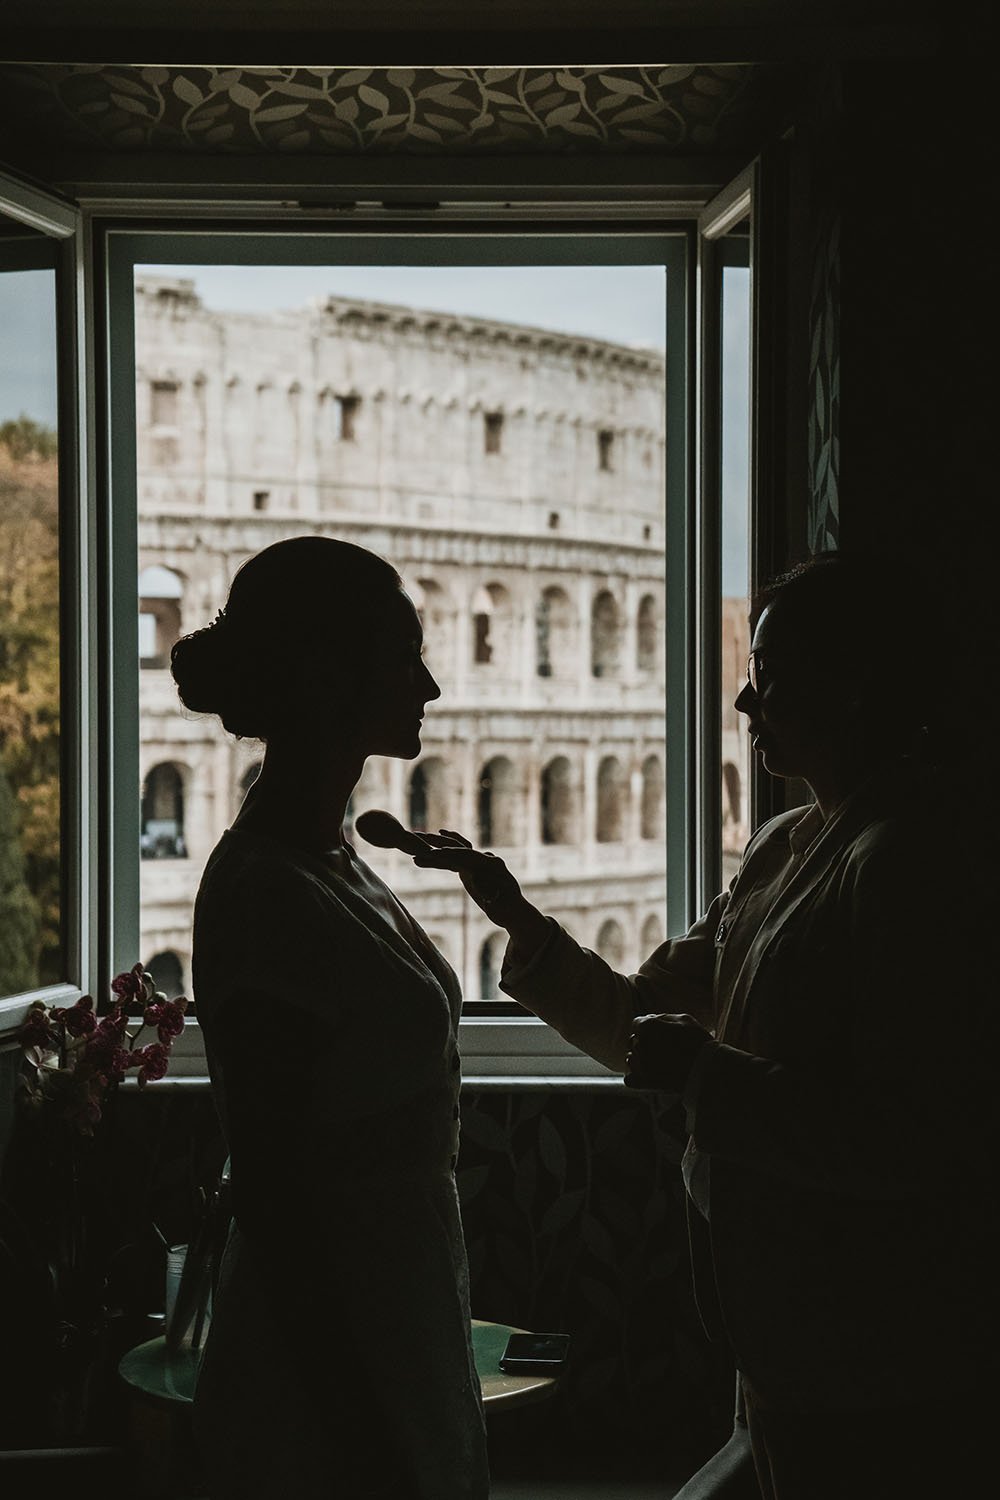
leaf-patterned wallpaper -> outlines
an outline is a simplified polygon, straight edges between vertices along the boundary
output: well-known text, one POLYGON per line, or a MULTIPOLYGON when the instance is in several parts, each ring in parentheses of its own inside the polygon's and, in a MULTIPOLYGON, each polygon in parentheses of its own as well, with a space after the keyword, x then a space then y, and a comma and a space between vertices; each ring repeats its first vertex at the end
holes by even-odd
POLYGON ((773 91, 754 88, 761 71, 746 65, 654 65, 625 68, 427 68, 187 67, 24 64, 3 68, 0 119, 43 144, 81 149, 320 153, 660 150, 684 153, 724 149, 743 136, 748 120, 773 107, 773 91))

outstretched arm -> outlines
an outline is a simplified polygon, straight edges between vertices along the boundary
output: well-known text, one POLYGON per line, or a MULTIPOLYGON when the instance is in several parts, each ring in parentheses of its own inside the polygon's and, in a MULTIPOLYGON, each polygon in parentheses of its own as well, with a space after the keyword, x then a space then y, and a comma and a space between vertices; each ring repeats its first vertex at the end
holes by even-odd
MULTIPOLYGON (((619 974, 596 954, 580 946, 553 918, 546 916, 524 896, 515 878, 497 855, 477 850, 454 830, 443 830, 437 835, 422 835, 428 847, 413 856, 419 867, 455 870, 468 892, 492 922, 509 932, 510 940, 504 960, 500 987, 553 1027, 570 1042, 611 1069, 625 1073, 636 1017, 653 1012, 686 1012, 706 1028, 712 1025, 714 938, 724 897, 720 897, 703 919, 683 938, 660 946, 634 976, 619 974)), ((662 1087, 644 1066, 644 1075, 632 1080, 640 1086, 662 1087)), ((677 1043, 689 1051, 690 1029, 677 1043)))

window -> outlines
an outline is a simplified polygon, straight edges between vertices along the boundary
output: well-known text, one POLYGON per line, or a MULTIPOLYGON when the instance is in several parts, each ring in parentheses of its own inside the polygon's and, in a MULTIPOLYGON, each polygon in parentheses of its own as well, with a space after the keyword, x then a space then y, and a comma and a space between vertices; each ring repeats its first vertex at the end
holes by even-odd
POLYGON ((663 807, 663 773, 661 764, 657 756, 649 756, 643 761, 641 775, 642 779, 641 794, 641 837, 648 840, 664 838, 663 807))
POLYGON ((88 936, 82 918, 82 871, 78 868, 84 771, 81 728, 89 683, 84 681, 79 643, 79 567, 76 421, 72 395, 76 377, 73 238, 77 214, 35 191, 0 180, 0 562, 0 1028, 19 1024, 33 991, 46 990, 49 1003, 73 1004, 88 962, 88 936))
POLYGON ((486 412, 484 416, 484 454, 495 455, 501 452, 504 417, 501 412, 486 412))
POLYGON ((182 580, 174 571, 159 564, 153 564, 143 569, 138 581, 139 611, 139 646, 140 668, 165 668, 169 663, 169 649, 181 633, 180 603, 183 590, 182 580))
POLYGON ((568 844, 573 842, 574 824, 570 761, 566 756, 558 756, 543 768, 541 778, 541 839, 544 844, 568 844))
POLYGON ((598 467, 600 471, 609 472, 613 471, 613 454, 615 433, 611 430, 605 429, 599 431, 597 435, 598 453, 598 467))
POLYGON ((639 605, 636 634, 636 664, 639 672, 652 673, 658 666, 660 625, 655 597, 648 594, 641 598, 639 605))
POLYGON ((336 405, 338 437, 341 442, 352 442, 356 440, 357 434, 356 430, 361 401, 360 397, 356 395, 348 395, 335 397, 336 405))
POLYGON ((480 998, 488 1002, 500 998, 499 983, 503 956, 507 942, 507 935, 504 931, 493 934, 483 942, 480 952, 480 998))
POLYGON ((258 490, 253 492, 252 502, 254 511, 258 512, 262 512, 267 509, 270 496, 269 491, 265 490, 258 490))
MULTIPOLYGON (((424 621, 427 661, 443 688, 424 725, 424 753, 414 765, 371 759, 357 793, 359 807, 383 806, 417 827, 457 826, 487 847, 502 850, 528 890, 586 940, 613 919, 635 946, 640 921, 665 903, 663 836, 639 850, 638 767, 651 752, 664 764, 663 656, 641 684, 635 671, 636 607, 646 593, 663 598, 664 357, 661 344, 662 305, 652 304, 649 349, 622 347, 636 417, 658 457, 611 509, 600 498, 593 457, 595 403, 613 409, 622 368, 572 338, 523 332, 533 358, 505 362, 504 340, 484 336, 470 316, 446 331, 419 310, 442 302, 417 288, 405 312, 398 296, 370 299, 383 307, 400 305, 373 330, 360 304, 325 343, 318 380, 306 359, 279 363, 263 332, 256 347, 241 335, 240 311, 224 314, 232 348, 244 351, 238 370, 213 363, 205 331, 219 322, 200 281, 213 259, 223 266, 229 235, 197 236, 200 266, 186 235, 170 248, 176 274, 193 288, 184 312, 183 348, 204 377, 208 408, 226 407, 225 436, 193 464, 192 483, 212 484, 215 499, 198 520, 199 552, 182 566, 184 629, 209 623, 242 556, 296 527, 347 535, 391 555, 424 621), (262 480, 246 467, 246 429, 264 373, 279 392, 294 370, 299 395, 279 404, 262 480), (363 391, 365 441, 348 457, 335 405, 346 390, 363 391), (509 482, 477 456, 493 416, 509 482), (581 874, 600 864, 595 906, 579 896, 581 874), (249 499, 266 485, 272 500, 245 531, 249 499), (614 767, 600 766, 590 747, 604 742, 614 767), (393 349, 419 351, 405 371, 393 349)), ((172 765, 181 775, 180 831, 189 856, 147 858, 148 893, 172 891, 178 931, 186 918, 179 859, 196 873, 230 813, 241 756, 213 722, 187 720, 182 762, 168 735, 172 707, 162 692, 142 729, 144 766, 172 765), (214 767, 232 765, 228 785, 214 767)), ((483 948, 489 936, 450 878, 415 871, 399 856, 389 882, 453 956, 474 1014, 481 995, 535 1047, 550 1046, 483 978, 483 948)), ((111 236, 119 277, 154 253, 154 241, 111 236)), ((135 299, 135 347, 149 369, 159 331, 141 310, 135 299)), ((146 474, 140 462, 136 503, 144 542, 156 534, 146 474)), ((408 267, 433 252, 401 236, 389 251, 408 267)), ((178 938, 155 937, 143 916, 144 951, 186 953, 178 938)), ((297 324, 306 350, 316 315, 304 305, 282 321, 297 324)), ((291 237, 278 235, 261 253, 290 255, 291 237)), ((393 854, 363 849, 365 856, 388 873, 393 854)), ((658 240, 657 296, 662 290, 666 243, 658 240)), ((341 259, 354 240, 329 238, 341 259)), ((155 258, 167 252, 170 236, 155 237, 155 258)), ((140 566, 169 561, 140 551, 140 566)), ((348 260, 357 275, 373 267, 348 260)))
POLYGON ((609 919, 602 924, 598 932, 596 942, 596 953, 614 967, 621 968, 625 954, 625 935, 620 922, 614 919, 609 919))
POLYGON ((516 826, 517 815, 514 766, 506 756, 496 756, 483 767, 479 780, 478 793, 478 843, 484 847, 512 848, 517 844, 516 826))
POLYGON ((598 678, 614 676, 619 668, 620 638, 619 609, 613 595, 605 589, 595 596, 592 610, 591 633, 591 669, 593 677, 598 678))
POLYGON ((151 411, 150 416, 152 425, 158 426, 177 427, 179 420, 179 385, 174 381, 153 381, 151 387, 151 411))
POLYGON ((163 763, 153 767, 147 776, 142 795, 140 850, 143 859, 185 858, 187 853, 184 838, 184 789, 182 772, 175 764, 163 763))
POLYGON ((449 825, 448 796, 448 769, 442 758, 431 756, 421 761, 411 773, 408 797, 409 826, 415 830, 435 832, 441 828, 449 825))
POLYGON ((558 586, 550 586, 544 590, 539 600, 536 616, 536 641, 537 645, 536 668, 539 677, 572 678, 575 664, 575 644, 571 602, 564 589, 558 586))
POLYGON ((600 843, 620 842, 623 837, 625 822, 626 785, 622 766, 616 756, 605 756, 598 767, 596 840, 600 843))

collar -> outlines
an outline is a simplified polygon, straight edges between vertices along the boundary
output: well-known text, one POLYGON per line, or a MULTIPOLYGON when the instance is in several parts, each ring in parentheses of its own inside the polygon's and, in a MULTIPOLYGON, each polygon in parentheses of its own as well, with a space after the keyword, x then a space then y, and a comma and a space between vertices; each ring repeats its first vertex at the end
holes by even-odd
POLYGON ((802 817, 788 830, 788 842, 793 853, 800 854, 811 844, 825 826, 823 815, 818 805, 814 803, 804 810, 802 817))

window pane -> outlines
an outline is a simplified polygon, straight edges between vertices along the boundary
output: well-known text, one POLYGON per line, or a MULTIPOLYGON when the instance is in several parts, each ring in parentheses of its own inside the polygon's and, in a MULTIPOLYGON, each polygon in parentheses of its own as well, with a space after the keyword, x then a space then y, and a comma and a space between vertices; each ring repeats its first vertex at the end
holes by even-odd
POLYGON ((734 877, 749 833, 750 747, 745 718, 732 706, 744 683, 749 645, 748 619, 750 470, 749 459, 750 409, 750 271, 742 266, 723 267, 722 297, 722 631, 722 867, 725 886, 734 877))
POLYGON ((0 996, 18 993, 65 979, 61 898, 60 679, 60 610, 55 271, 50 269, 8 269, 28 237, 18 236, 15 245, 0 238, 0 529, 0 996))
MULTIPOLYGON (((373 547, 396 564, 423 620, 427 662, 443 693, 429 708, 417 763, 371 759, 355 795, 353 813, 380 806, 417 828, 455 827, 504 856, 530 896, 585 943, 634 968, 666 928, 664 468, 664 268, 642 267, 475 268, 477 282, 490 281, 478 311, 460 303, 469 268, 331 267, 306 291, 298 268, 139 267, 136 280, 142 833, 141 910, 143 959, 190 983, 190 912, 204 860, 239 808, 262 747, 232 740, 213 719, 182 718, 167 669, 172 639, 209 623, 241 561, 284 535, 324 533, 373 547), (581 287, 570 316, 551 311, 574 276, 581 287), (628 303, 638 308, 639 326, 624 327, 628 303)), ((467 1000, 495 1000, 502 943, 450 875, 415 869, 402 854, 359 846, 460 971, 467 1000)))

